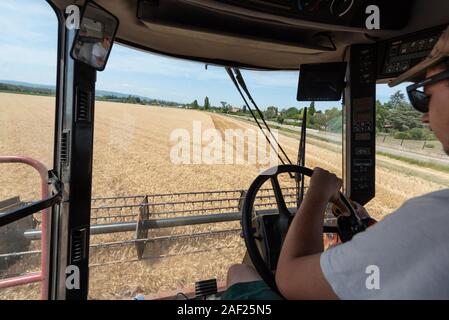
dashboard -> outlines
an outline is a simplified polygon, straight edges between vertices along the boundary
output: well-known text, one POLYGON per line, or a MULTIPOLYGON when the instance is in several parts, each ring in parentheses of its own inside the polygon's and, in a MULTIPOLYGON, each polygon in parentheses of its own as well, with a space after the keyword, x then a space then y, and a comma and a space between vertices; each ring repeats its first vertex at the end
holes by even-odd
POLYGON ((377 77, 379 80, 393 78, 410 69, 427 57, 438 40, 447 25, 436 27, 398 38, 396 38, 381 42, 378 45, 378 67, 377 77))
POLYGON ((408 21, 413 0, 397 0, 393 1, 379 0, 279 0, 216 0, 218 1, 232 4, 238 6, 262 12, 286 16, 303 20, 336 25, 351 27, 365 28, 368 15, 366 12, 367 7, 371 5, 377 5, 381 14, 380 17, 381 29, 398 30, 404 28, 408 21))

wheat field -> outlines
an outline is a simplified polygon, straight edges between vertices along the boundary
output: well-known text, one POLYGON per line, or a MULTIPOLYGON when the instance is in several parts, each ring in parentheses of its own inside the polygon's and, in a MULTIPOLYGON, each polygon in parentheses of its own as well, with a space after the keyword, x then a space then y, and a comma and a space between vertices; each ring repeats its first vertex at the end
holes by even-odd
MULTIPOLYGON (((200 122, 203 130, 214 128, 222 132, 227 128, 247 129, 253 125, 220 115, 198 111, 103 102, 97 102, 95 116, 93 178, 92 197, 184 192, 246 189, 258 174, 259 168, 253 165, 196 164, 192 165, 178 165, 171 162, 169 154, 174 142, 169 139, 174 129, 184 129, 191 133, 193 121, 200 122)), ((90 299, 127 299, 137 292, 152 294, 191 287, 195 281, 212 278, 224 281, 227 269, 230 265, 241 261, 245 251, 243 241, 237 236, 227 236, 200 244, 194 240, 164 248, 168 254, 174 250, 186 251, 197 246, 203 245, 216 250, 195 253, 161 259, 90 267, 90 299)), ((0 155, 27 155, 42 162, 50 169, 53 157, 54 114, 55 98, 0 93, 0 155)), ((376 198, 366 206, 371 215, 379 219, 392 212, 410 197, 449 187, 449 175, 379 156, 376 177, 376 198)), ((0 201, 18 195, 25 201, 39 200, 39 177, 33 170, 21 165, 0 164, 0 201)), ((311 168, 319 166, 332 171, 341 176, 342 170, 341 152, 325 142, 309 140, 307 147, 306 166, 311 168)), ((6 299, 38 299, 38 286, 34 284, 0 290, 0 297, 6 299)), ((91 254, 91 260, 98 261, 135 255, 133 247, 116 250, 99 250, 91 254)), ((291 159, 296 159, 298 140, 281 134, 280 141, 291 159)), ((24 260, 14 265, 15 273, 36 270, 36 261, 24 260)), ((117 240, 133 234, 123 234, 91 238, 92 243, 117 240)), ((224 226, 238 227, 238 223, 228 223, 224 226)), ((206 231, 212 227, 204 226, 206 231)))

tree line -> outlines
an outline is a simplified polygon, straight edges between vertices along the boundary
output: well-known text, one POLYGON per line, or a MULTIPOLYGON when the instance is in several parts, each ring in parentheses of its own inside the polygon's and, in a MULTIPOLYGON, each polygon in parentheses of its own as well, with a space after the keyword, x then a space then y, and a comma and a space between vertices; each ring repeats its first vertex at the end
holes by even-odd
MULTIPOLYGON (((402 93, 398 91, 391 96, 387 102, 383 103, 378 100, 376 102, 376 128, 378 133, 392 136, 397 139, 412 140, 436 140, 434 135, 427 125, 424 124, 420 121, 422 114, 414 109, 402 93)), ((307 115, 307 128, 339 133, 342 131, 342 108, 333 107, 323 111, 316 109, 315 102, 311 102, 308 108, 307 115)), ((275 121, 281 124, 288 124, 301 126, 304 118, 304 108, 299 108, 291 107, 280 110, 275 106, 269 106, 263 113, 264 118, 271 121, 275 121)), ((226 113, 230 113, 230 105, 223 101, 221 107, 210 107, 206 109, 215 109, 220 112, 226 113)), ((249 113, 244 106, 235 114, 248 116, 249 113)), ((255 112, 255 117, 260 118, 259 114, 255 112)))
POLYGON ((0 91, 16 93, 22 94, 39 95, 43 95, 50 96, 55 95, 55 90, 51 89, 43 88, 38 88, 25 86, 9 84, 4 83, 0 83, 0 91))
MULTIPOLYGON (((429 128, 420 121, 422 114, 412 108, 410 104, 405 98, 404 94, 397 90, 390 98, 387 102, 383 103, 376 101, 376 125, 377 133, 386 134, 390 135, 397 139, 412 140, 435 140, 436 138, 429 128)), ((147 105, 155 105, 171 107, 177 107, 215 112, 248 116, 249 112, 246 106, 235 108, 225 101, 220 101, 220 106, 212 106, 208 97, 206 96, 201 106, 196 99, 191 103, 184 104, 176 102, 157 99, 142 98, 137 96, 130 95, 126 96, 106 95, 96 97, 97 100, 105 101, 147 105)), ((338 133, 342 131, 342 112, 341 108, 334 107, 324 111, 316 110, 315 102, 311 102, 308 108, 307 117, 307 127, 309 128, 338 133)), ((304 117, 304 108, 299 108, 291 107, 280 110, 275 106, 269 106, 263 113, 264 118, 268 120, 275 121, 281 124, 301 125, 304 117)), ((19 93, 23 94, 46 95, 55 95, 55 89, 38 88, 2 83, 0 83, 0 91, 19 93)), ((258 113, 254 112, 255 116, 261 118, 258 113)))
MULTIPOLYGON (((340 107, 340 109, 336 107, 330 108, 324 111, 316 109, 315 102, 312 101, 307 109, 307 120, 306 127, 309 128, 325 131, 336 132, 341 132, 342 128, 342 112, 340 107)), ((270 105, 264 113, 264 117, 269 120, 276 121, 281 124, 287 124, 301 126, 305 117, 305 108, 294 108, 296 107, 285 108, 279 111, 277 107, 270 105)))
MULTIPOLYGON (((125 96, 119 96, 112 94, 108 95, 97 95, 95 99, 101 101, 116 102, 146 105, 155 105, 173 107, 177 107, 183 104, 176 102, 168 101, 157 99, 143 98, 136 96, 131 95, 125 96)), ((4 83, 0 83, 0 91, 23 94, 38 95, 54 96, 56 92, 55 89, 40 88, 36 87, 17 85, 4 83)))
POLYGON ((97 100, 101 101, 116 102, 132 104, 148 105, 152 105, 172 107, 178 107, 180 104, 177 102, 168 101, 157 99, 142 98, 137 96, 129 95, 125 97, 121 97, 114 95, 105 95, 103 96, 97 96, 96 99, 97 100))
POLYGON ((390 97, 389 101, 383 104, 379 101, 376 102, 376 107, 377 111, 376 118, 376 126, 378 132, 390 134, 397 139, 412 140, 435 140, 435 137, 428 127, 421 122, 422 113, 415 110, 405 98, 404 94, 398 91, 390 97))

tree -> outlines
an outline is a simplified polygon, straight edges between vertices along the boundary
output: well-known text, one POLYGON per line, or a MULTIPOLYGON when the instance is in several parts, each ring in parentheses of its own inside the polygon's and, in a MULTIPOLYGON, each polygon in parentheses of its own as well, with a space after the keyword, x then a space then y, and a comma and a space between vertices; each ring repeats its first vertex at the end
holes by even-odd
POLYGON ((283 124, 285 119, 283 115, 279 115, 276 120, 277 120, 278 123, 283 124))
POLYGON ((315 102, 313 101, 312 101, 308 109, 308 113, 307 116, 313 116, 316 112, 315 106, 315 102))
POLYGON ((342 116, 340 115, 339 117, 333 118, 328 121, 327 126, 327 130, 333 132, 337 133, 341 133, 342 131, 342 116))
POLYGON ((427 137, 427 132, 422 128, 414 128, 409 131, 410 138, 413 140, 425 140, 427 137))
POLYGON ((284 118, 287 119, 299 119, 299 110, 297 108, 293 107, 288 109, 284 111, 284 118))
MULTIPOLYGON (((313 120, 313 124, 316 129, 322 130, 326 130, 327 128, 327 118, 325 114, 320 113, 316 113, 312 118, 311 116, 311 120, 313 120)), ((311 123, 312 125, 312 122, 311 123)))
POLYGON ((210 108, 210 104, 209 99, 206 95, 204 102, 204 108, 205 110, 209 110, 210 108))
POLYGON ((278 109, 276 107, 272 106, 270 106, 270 108, 269 106, 265 112, 265 117, 268 119, 272 119, 277 117, 278 113, 278 109))
POLYGON ((221 112, 225 113, 229 113, 229 112, 231 108, 231 106, 225 101, 221 101, 220 104, 222 105, 221 112))
POLYGON ((243 113, 246 113, 247 111, 247 106, 245 105, 243 105, 242 109, 243 113))
POLYGON ((376 126, 379 131, 393 132, 395 138, 400 139, 424 140, 431 137, 431 133, 420 121, 421 114, 417 111, 413 109, 405 99, 404 94, 398 91, 390 97, 389 101, 383 104, 377 100, 376 105, 376 126))
POLYGON ((304 108, 299 109, 299 113, 298 111, 299 115, 298 116, 299 120, 302 120, 304 115, 304 108))
POLYGON ((386 131, 386 127, 391 125, 391 124, 388 120, 389 111, 388 107, 383 104, 378 100, 376 102, 376 125, 377 131, 382 132, 386 131))
POLYGON ((412 108, 410 104, 405 100, 404 94, 398 91, 391 96, 389 101, 384 104, 385 110, 381 110, 381 112, 384 111, 384 119, 380 119, 381 121, 383 120, 393 128, 393 129, 401 131, 407 131, 414 128, 422 128, 423 126, 420 120, 420 113, 412 108))
POLYGON ((197 100, 194 100, 191 104, 191 108, 195 109, 199 109, 199 106, 197 100))
POLYGON ((394 109, 398 109, 401 107, 408 106, 408 104, 405 99, 405 95, 400 91, 397 91, 391 96, 389 101, 388 103, 390 107, 394 109))

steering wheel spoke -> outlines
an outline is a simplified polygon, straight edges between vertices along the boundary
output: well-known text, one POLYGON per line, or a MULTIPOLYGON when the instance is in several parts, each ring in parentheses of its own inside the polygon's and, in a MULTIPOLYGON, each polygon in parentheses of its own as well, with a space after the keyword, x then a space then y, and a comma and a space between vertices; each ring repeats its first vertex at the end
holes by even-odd
POLYGON ((275 175, 270 178, 270 179, 273 189, 277 205, 279 212, 279 214, 284 216, 285 217, 289 218, 291 214, 286 205, 285 201, 279 182, 278 177, 275 175))

